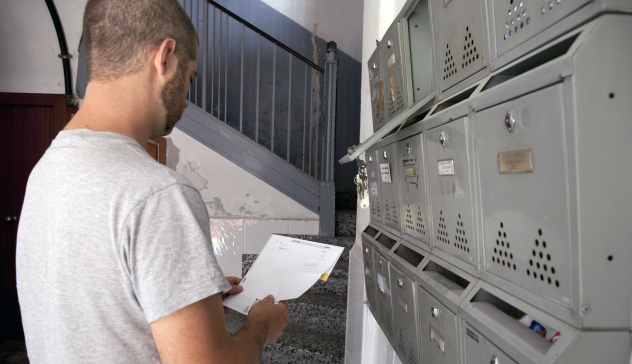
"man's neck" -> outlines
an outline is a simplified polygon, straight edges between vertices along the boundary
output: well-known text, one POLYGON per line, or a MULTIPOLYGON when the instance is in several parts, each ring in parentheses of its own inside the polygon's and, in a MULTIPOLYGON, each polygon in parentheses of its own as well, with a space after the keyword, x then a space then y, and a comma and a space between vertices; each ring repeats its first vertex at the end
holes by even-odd
POLYGON ((112 82, 89 82, 84 100, 78 112, 66 126, 64 130, 85 128, 92 130, 113 132, 127 136, 135 140, 144 147, 150 137, 155 120, 158 116, 156 112, 162 105, 155 95, 150 95, 153 89, 150 85, 142 84, 142 77, 129 76, 112 82))

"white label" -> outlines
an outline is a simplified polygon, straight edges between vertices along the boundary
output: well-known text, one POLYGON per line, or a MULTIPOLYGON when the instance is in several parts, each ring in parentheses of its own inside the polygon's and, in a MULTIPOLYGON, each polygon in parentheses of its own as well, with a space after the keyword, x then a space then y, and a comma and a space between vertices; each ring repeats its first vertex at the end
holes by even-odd
POLYGON ((398 303, 400 306, 404 311, 404 312, 408 313, 407 306, 407 302, 398 294, 397 293, 398 303))
POLYGON ((382 180, 382 182, 387 183, 392 183, 390 169, 390 164, 388 163, 383 163, 381 164, 380 165, 382 180))
POLYGON ((438 164, 439 175, 441 176, 446 175, 455 175, 454 162, 454 160, 445 160, 443 161, 439 161, 438 164))
POLYGON ((378 193, 377 182, 371 182, 370 185, 370 194, 372 195, 376 195, 377 197, 378 193))
POLYGON ((386 279, 379 273, 377 273, 377 278, 378 284, 380 291, 386 294, 390 297, 391 297, 391 291, 389 287, 386 279))
POLYGON ((389 70, 390 70, 395 63, 396 62, 394 52, 389 58, 387 62, 387 66, 389 70))

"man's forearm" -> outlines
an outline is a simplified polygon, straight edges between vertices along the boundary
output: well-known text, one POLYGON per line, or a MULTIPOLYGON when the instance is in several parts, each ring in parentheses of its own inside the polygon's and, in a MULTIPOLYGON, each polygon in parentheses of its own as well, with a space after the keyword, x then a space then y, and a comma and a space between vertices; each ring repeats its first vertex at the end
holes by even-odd
POLYGON ((230 337, 229 340, 231 347, 231 354, 233 361, 229 362, 254 364, 259 363, 262 350, 265 341, 267 328, 265 326, 264 322, 255 318, 256 317, 249 316, 246 323, 235 335, 230 337))

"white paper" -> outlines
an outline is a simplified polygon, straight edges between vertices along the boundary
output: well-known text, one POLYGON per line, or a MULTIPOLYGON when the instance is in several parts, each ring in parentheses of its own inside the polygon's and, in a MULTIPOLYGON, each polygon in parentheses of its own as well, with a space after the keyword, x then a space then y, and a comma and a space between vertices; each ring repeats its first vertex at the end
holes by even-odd
POLYGON ((241 283, 243 292, 229 296, 223 301, 223 305, 245 315, 255 303, 270 294, 274 296, 276 302, 298 298, 319 280, 325 274, 330 274, 344 249, 341 247, 276 235, 272 235, 253 264, 241 283))
POLYGON ((380 166, 381 172, 382 182, 389 183, 393 182, 391 181, 390 164, 388 163, 381 163, 380 166))

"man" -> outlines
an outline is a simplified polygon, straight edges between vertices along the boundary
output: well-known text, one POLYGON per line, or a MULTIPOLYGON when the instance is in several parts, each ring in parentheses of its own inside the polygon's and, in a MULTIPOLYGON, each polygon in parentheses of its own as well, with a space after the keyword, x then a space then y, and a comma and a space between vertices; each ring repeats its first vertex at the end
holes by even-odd
POLYGON ((169 134, 185 108, 187 87, 196 75, 198 39, 194 27, 176 0, 89 0, 85 8, 83 33, 88 63, 88 84, 82 108, 55 140, 30 175, 18 233, 17 260, 17 283, 28 354, 31 363, 257 363, 263 345, 275 342, 286 326, 288 313, 286 303, 274 304, 272 295, 252 307, 244 327, 232 338, 227 335, 221 295, 240 291, 239 278, 226 279, 216 261, 210 240, 209 218, 199 192, 183 177, 152 160, 143 148, 148 139, 169 134))

